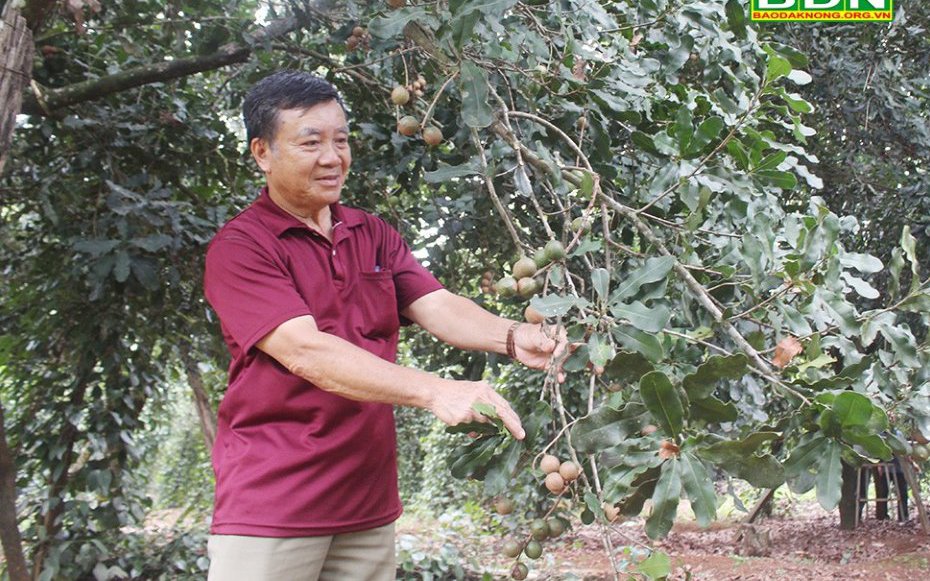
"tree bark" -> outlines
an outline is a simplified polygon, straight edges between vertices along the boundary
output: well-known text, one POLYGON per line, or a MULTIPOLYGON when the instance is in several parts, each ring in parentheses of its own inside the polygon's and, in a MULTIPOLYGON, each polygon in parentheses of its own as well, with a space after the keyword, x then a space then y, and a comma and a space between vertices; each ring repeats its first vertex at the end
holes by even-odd
POLYGON ((0 173, 2 173, 8 153, 16 123, 16 118, 19 113, 25 88, 29 85, 32 73, 32 61, 34 49, 32 33, 25 18, 20 15, 16 2, 7 0, 0 17, 0 173))
POLYGON ((47 116, 60 109, 73 105, 94 100, 143 85, 175 79, 233 64, 247 61, 256 47, 296 30, 303 25, 297 17, 293 16, 274 21, 251 36, 248 43, 228 43, 212 54, 179 58, 173 60, 154 63, 128 69, 103 78, 86 81, 64 87, 41 91, 39 98, 29 93, 23 102, 22 113, 47 116))
MULTIPOLYGON (((46 19, 53 13, 53 9, 57 0, 27 0, 22 7, 22 16, 26 19, 28 27, 32 31, 38 31, 44 24, 46 19)), ((14 3, 12 0, 7 0, 7 5, 14 3)))
POLYGON ((194 396, 195 404, 201 427, 208 450, 212 450, 216 437, 216 417, 209 397, 204 387, 203 377, 191 353, 189 344, 182 346, 181 355, 190 386, 194 396))
MULTIPOLYGON (((45 534, 45 540, 39 544, 36 550, 33 565, 33 575, 36 580, 40 576, 48 550, 50 544, 61 529, 61 516, 64 510, 62 495, 71 476, 67 467, 71 466, 74 456, 74 449, 78 435, 77 428, 71 422, 66 422, 59 437, 59 441, 64 443, 65 449, 62 455, 61 462, 65 468, 59 471, 58 476, 52 479, 49 485, 48 498, 48 509, 41 521, 45 534)), ((75 385, 71 397, 71 403, 74 409, 82 407, 88 386, 86 379, 87 374, 81 374, 75 385)))
POLYGON ((9 447, 5 431, 4 410, 0 402, 0 541, 2 541, 4 555, 10 580, 15 581, 28 581, 30 577, 22 545, 22 539, 18 526, 18 520, 16 506, 15 464, 9 447))
POLYGON ((842 466, 842 478, 841 499, 839 504, 840 520, 840 528, 844 530, 852 530, 856 528, 858 505, 857 493, 858 487, 858 468, 843 461, 842 466))

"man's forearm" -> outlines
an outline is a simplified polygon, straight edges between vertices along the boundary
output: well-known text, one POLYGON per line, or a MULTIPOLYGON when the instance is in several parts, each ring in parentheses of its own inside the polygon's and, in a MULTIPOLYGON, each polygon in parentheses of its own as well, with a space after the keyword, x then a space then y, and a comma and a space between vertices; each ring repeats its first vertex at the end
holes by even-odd
POLYGON ((494 315, 469 299, 446 291, 438 291, 422 298, 420 304, 415 303, 405 314, 440 340, 461 349, 492 352, 505 354, 507 332, 513 321, 494 315))
POLYGON ((358 401, 367 401, 429 408, 434 394, 452 382, 431 374, 391 363, 337 336, 316 330, 314 327, 284 329, 282 333, 276 332, 259 344, 260 348, 270 354, 292 373, 327 391, 358 401))
POLYGON ((518 438, 525 437, 519 418, 506 401, 485 381, 459 381, 444 379, 422 371, 401 366, 384 360, 334 335, 319 331, 312 317, 304 316, 284 322, 257 344, 258 348, 275 359, 293 374, 312 383, 321 389, 354 400, 420 407, 429 410, 441 420, 450 425, 471 421, 483 421, 487 419, 474 410, 474 403, 481 402, 492 405, 513 435, 518 438))

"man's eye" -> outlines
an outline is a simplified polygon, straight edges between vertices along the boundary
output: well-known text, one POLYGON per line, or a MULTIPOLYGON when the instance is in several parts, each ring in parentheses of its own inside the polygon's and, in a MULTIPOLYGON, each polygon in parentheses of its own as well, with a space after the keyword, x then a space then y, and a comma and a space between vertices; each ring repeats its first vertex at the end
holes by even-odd
POLYGON ((302 148, 303 147, 315 147, 319 145, 319 141, 310 141, 301 143, 302 148))

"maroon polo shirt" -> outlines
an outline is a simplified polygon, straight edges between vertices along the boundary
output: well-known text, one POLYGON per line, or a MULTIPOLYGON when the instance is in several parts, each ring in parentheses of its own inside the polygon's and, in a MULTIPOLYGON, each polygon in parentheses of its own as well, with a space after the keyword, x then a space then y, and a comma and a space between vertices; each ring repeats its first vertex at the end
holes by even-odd
MULTIPOLYGON (((219 317, 231 357, 228 389, 218 411, 218 432, 212 455, 216 486, 212 533, 275 537, 316 536, 369 529, 392 522, 402 513, 397 487, 396 442, 392 405, 353 401, 328 392, 292 374, 254 345, 280 324, 297 316, 312 315, 319 330, 345 339, 386 360, 395 362, 399 325, 399 311, 426 294, 443 287, 413 256, 400 235, 382 220, 362 211, 333 204, 332 243, 281 209, 262 191, 260 198, 221 229, 208 246, 204 293, 219 317)), ((352 361, 331 363, 351 366, 352 361)))

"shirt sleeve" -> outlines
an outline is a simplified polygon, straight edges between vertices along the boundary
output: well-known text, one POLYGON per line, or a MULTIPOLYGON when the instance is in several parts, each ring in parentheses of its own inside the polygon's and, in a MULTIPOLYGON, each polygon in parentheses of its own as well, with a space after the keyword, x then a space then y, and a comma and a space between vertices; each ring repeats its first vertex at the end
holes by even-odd
POLYGON ((385 222, 381 221, 383 227, 385 231, 384 240, 386 260, 385 265, 392 270, 398 311, 403 310, 420 297, 445 287, 415 258, 407 244, 396 230, 385 222))
POLYGON ((207 250, 204 283, 205 296, 218 315, 225 332, 238 346, 245 353, 270 332, 286 321, 296 317, 313 314, 311 308, 298 292, 285 264, 271 253, 245 235, 235 234, 219 237, 212 242, 207 250))

